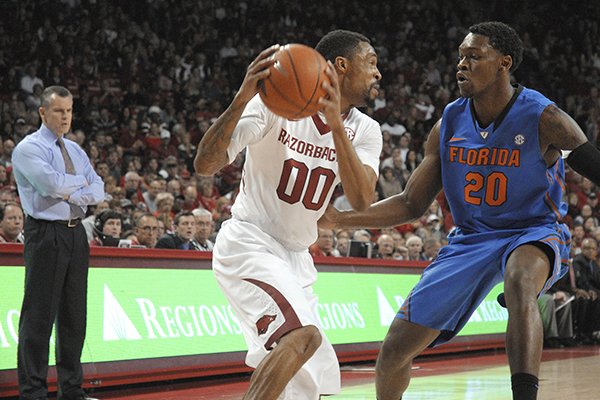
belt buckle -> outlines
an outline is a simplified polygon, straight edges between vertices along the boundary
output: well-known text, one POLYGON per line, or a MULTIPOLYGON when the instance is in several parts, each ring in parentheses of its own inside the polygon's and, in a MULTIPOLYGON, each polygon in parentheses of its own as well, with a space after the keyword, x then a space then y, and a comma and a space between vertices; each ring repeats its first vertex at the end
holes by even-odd
POLYGON ((76 227, 77 225, 77 218, 73 219, 69 219, 67 223, 67 227, 72 228, 72 227, 76 227))

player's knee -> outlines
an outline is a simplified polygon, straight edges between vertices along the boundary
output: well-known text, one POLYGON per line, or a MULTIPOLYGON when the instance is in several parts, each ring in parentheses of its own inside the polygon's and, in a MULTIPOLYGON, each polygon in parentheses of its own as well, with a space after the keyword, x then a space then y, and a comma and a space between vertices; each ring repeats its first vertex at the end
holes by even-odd
POLYGON ((309 325, 297 329, 287 334, 284 338, 288 344, 290 344, 300 357, 308 359, 314 354, 322 342, 322 336, 319 330, 314 325, 309 325))
POLYGON ((411 353, 407 352, 405 347, 405 343, 399 335, 388 334, 382 344, 377 362, 379 365, 389 363, 399 366, 412 362, 413 357, 411 353))
POLYGON ((519 272, 513 272, 505 276, 504 287, 505 294, 515 296, 521 296, 527 293, 533 287, 532 282, 528 282, 527 277, 523 274, 519 272))
POLYGON ((533 281, 522 275, 517 273, 510 276, 505 276, 504 290, 505 294, 505 299, 508 309, 515 309, 515 307, 524 307, 529 303, 537 305, 536 298, 537 300, 538 289, 533 281))
POLYGON ((316 327, 311 325, 301 328, 303 331, 303 336, 304 338, 303 343, 305 344, 305 348, 304 352, 307 353, 314 354, 321 344, 323 339, 320 331, 316 327))

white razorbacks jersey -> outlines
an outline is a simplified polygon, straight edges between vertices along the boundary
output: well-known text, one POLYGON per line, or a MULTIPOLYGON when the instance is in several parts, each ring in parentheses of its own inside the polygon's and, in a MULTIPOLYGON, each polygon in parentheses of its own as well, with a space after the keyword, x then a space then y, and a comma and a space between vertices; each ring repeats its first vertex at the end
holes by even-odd
MULTIPOLYGON (((317 237, 317 221, 322 216, 336 186, 339 182, 337 157, 332 134, 325 122, 317 115, 296 121, 291 121, 271 113, 257 94, 248 104, 234 132, 228 151, 230 163, 242 149, 246 148, 246 157, 239 193, 232 208, 233 217, 256 225, 292 251, 301 251, 314 243, 317 237)), ((353 107, 344 120, 345 129, 362 164, 370 166, 378 175, 379 158, 382 146, 382 137, 379 124, 353 107)))

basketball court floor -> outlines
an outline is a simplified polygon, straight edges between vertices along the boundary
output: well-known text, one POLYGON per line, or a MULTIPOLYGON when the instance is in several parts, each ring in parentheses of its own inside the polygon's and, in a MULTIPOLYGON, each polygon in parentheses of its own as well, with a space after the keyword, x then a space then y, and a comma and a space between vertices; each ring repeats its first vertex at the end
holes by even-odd
MULTIPOLYGON (((415 364, 411 384, 403 400, 450 400, 454 399, 469 400, 490 400, 511 399, 510 384, 510 377, 505 354, 501 352, 492 353, 488 352, 440 358, 419 358, 415 364)), ((572 348, 544 350, 540 377, 540 390, 538 398, 542 400, 559 400, 572 399, 591 400, 600 398, 600 346, 581 346, 572 348)), ((234 400, 241 399, 248 384, 248 375, 242 375, 216 379, 190 380, 183 382, 116 389, 100 390, 92 395, 105 400, 234 400)), ((375 400, 373 364, 362 364, 346 365, 342 367, 342 392, 338 395, 326 398, 334 400, 375 400)))

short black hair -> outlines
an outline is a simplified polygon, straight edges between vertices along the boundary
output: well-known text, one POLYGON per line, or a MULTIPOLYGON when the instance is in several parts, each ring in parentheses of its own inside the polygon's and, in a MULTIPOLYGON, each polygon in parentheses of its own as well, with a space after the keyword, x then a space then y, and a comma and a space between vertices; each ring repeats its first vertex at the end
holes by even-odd
POLYGON ((371 43, 370 39, 360 33, 344 30, 334 30, 322 37, 315 48, 326 60, 334 62, 336 57, 340 56, 350 58, 353 56, 361 42, 371 43))
POLYGON ((192 212, 190 211, 185 211, 185 210, 180 212, 175 216, 174 221, 174 225, 178 226, 181 218, 184 217, 191 217, 195 218, 192 212))
POLYGON ((496 21, 477 23, 469 27, 469 32, 488 37, 492 47, 504 55, 510 55, 512 59, 512 65, 509 71, 513 72, 518 68, 523 58, 523 43, 514 29, 508 25, 504 23, 496 21))
POLYGON ((115 210, 110 209, 106 209, 101 212, 96 218, 94 222, 94 228, 96 229, 97 233, 101 234, 103 230, 105 224, 108 220, 113 219, 119 219, 123 224, 123 218, 122 214, 115 210))
POLYGON ((69 97, 73 95, 71 93, 66 87, 55 85, 47 87, 42 93, 41 98, 41 106, 46 108, 50 105, 51 95, 55 94, 60 97, 69 97))

